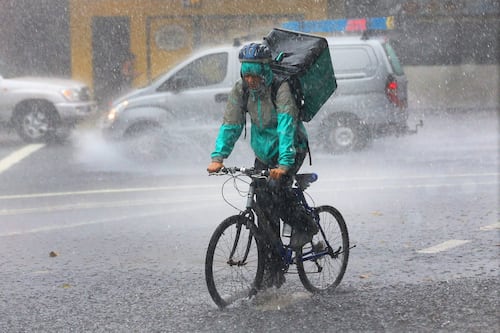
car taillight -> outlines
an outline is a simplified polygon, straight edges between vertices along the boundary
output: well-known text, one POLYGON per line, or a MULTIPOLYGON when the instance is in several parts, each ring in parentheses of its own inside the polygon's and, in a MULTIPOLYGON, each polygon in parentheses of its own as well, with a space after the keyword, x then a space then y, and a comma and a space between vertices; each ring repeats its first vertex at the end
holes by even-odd
POLYGON ((398 85, 396 81, 392 81, 388 83, 387 88, 389 90, 393 90, 393 91, 397 90, 398 85))
POLYGON ((398 84, 397 80, 393 77, 389 76, 387 81, 386 88, 386 93, 388 100, 397 106, 401 107, 405 107, 405 102, 399 97, 398 92, 398 84))

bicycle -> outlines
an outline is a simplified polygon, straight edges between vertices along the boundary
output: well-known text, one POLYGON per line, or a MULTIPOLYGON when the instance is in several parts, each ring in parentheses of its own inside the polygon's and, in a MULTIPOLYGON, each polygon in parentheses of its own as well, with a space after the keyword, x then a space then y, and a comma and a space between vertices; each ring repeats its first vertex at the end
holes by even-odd
POLYGON ((300 174, 295 175, 292 189, 304 207, 313 217, 319 228, 319 232, 315 234, 311 242, 307 243, 301 248, 294 249, 289 245, 291 233, 286 233, 289 226, 285 222, 280 222, 280 228, 285 234, 281 236, 271 231, 269 222, 256 198, 256 193, 266 186, 268 171, 260 171, 253 168, 233 167, 224 167, 217 175, 229 175, 235 182, 245 176, 250 178, 246 208, 238 214, 229 217, 219 224, 210 239, 206 254, 205 265, 205 277, 209 293, 218 307, 223 308, 240 299, 250 298, 263 288, 264 271, 269 248, 274 249, 281 257, 280 269, 285 273, 290 273, 289 269, 293 264, 305 289, 313 293, 329 292, 334 290, 342 280, 347 267, 350 247, 347 227, 341 213, 332 206, 311 207, 307 202, 304 191, 317 179, 317 175, 312 173, 300 174))

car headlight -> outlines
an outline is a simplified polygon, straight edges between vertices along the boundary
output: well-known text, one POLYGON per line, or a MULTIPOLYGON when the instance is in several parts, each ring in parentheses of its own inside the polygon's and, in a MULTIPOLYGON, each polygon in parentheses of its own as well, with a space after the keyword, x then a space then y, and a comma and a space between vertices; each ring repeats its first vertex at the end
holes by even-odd
POLYGON ((124 101, 118 104, 110 109, 107 115, 107 120, 111 122, 115 121, 119 113, 127 107, 129 103, 127 100, 124 101))
POLYGON ((62 94, 68 101, 73 102, 79 101, 79 91, 74 89, 65 89, 61 91, 62 94))

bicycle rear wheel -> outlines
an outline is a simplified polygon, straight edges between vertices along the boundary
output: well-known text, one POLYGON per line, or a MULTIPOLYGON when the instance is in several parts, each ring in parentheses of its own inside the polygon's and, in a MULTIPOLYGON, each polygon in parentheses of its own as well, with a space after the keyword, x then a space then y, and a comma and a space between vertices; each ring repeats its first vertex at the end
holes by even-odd
POLYGON ((319 217, 320 231, 313 237, 313 241, 304 245, 302 249, 296 251, 297 270, 301 281, 305 288, 311 292, 315 293, 334 290, 341 281, 346 271, 349 253, 349 240, 347 227, 343 218, 339 211, 333 207, 329 206, 321 206, 314 209, 319 217))
POLYGON ((262 281, 264 268, 264 258, 258 242, 254 236, 254 231, 246 226, 252 225, 247 217, 240 215, 235 215, 226 219, 217 227, 212 236, 209 243, 206 255, 205 266, 205 277, 209 293, 216 304, 221 308, 223 308, 240 299, 250 297, 255 294, 260 287, 262 281))

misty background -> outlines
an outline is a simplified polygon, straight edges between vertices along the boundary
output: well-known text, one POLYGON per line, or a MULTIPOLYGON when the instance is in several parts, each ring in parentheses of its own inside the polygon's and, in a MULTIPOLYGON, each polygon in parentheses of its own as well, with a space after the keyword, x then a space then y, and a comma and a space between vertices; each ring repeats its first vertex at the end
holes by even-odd
MULTIPOLYGON (((339 1, 329 1, 328 18, 346 18, 395 16, 395 30, 389 33, 394 42, 403 65, 449 65, 472 64, 499 64, 499 30, 500 6, 497 0, 462 0, 432 1, 428 0, 412 1, 385 0, 381 1, 369 0, 352 1, 347 0, 339 1)), ((0 0, 0 41, 0 57, 13 66, 19 74, 61 75, 71 76, 70 53, 70 33, 69 0, 0 0)), ((243 5, 241 15, 246 13, 243 5)))
MULTIPOLYGON (((478 106, 488 109, 498 109, 499 41, 500 3, 496 0, 449 0, 445 1, 427 0, 358 0, 326 0, 325 14, 328 19, 394 16, 394 30, 383 31, 392 41, 409 80, 409 105, 410 109, 455 111, 473 109, 478 106)), ((71 25, 70 18, 71 0, 0 0, 0 60, 9 65, 9 71, 17 75, 35 75, 73 77, 71 59, 71 25)), ((104 92, 95 68, 93 82, 84 82, 93 87, 97 97, 104 92)), ((194 36, 191 42, 193 51, 204 46, 203 38, 194 36)), ((235 14, 248 16, 250 23, 253 15, 241 0, 241 12, 235 14)), ((190 6, 199 6, 200 1, 180 1, 189 14, 190 6)), ((158 2, 168 8, 178 5, 175 0, 158 2)), ((270 12, 274 22, 284 18, 270 12)), ((193 18, 200 13, 192 11, 193 18)), ((119 10, 122 16, 125 6, 119 10)), ((243 26, 241 34, 246 32, 243 26)), ((145 57, 139 53, 138 58, 145 57)))

